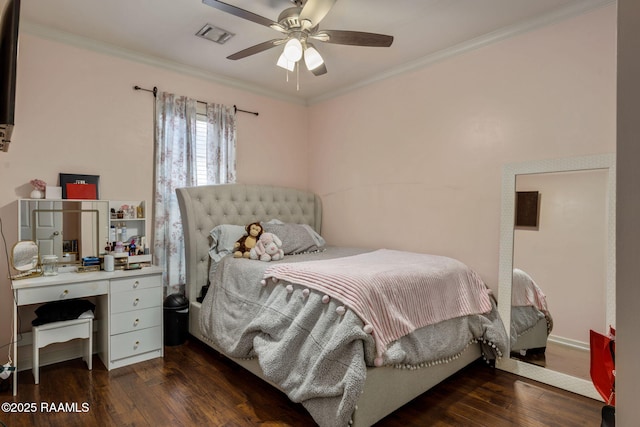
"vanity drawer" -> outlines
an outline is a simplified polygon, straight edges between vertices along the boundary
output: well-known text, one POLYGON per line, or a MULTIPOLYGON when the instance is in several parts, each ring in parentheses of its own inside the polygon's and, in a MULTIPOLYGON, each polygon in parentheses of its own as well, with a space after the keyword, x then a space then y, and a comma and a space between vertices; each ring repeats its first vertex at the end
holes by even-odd
POLYGON ((111 314, 118 313, 123 313, 126 311, 139 310, 145 308, 158 307, 162 305, 162 288, 158 287, 159 288, 142 289, 134 291, 124 292, 119 292, 111 295, 111 314))
POLYGON ((155 287, 157 288, 142 289, 133 291, 114 293, 110 294, 111 300, 111 314, 119 313, 136 310, 154 307, 161 307, 163 299, 163 291, 162 287, 155 287))
POLYGON ((111 334, 113 335, 147 328, 162 325, 162 309, 158 307, 138 310, 111 315, 111 334))
POLYGON ((162 349, 162 329, 159 325, 155 327, 116 335, 110 337, 111 361, 115 361, 124 358, 142 354, 151 351, 162 349))
POLYGON ((18 304, 24 305, 47 302, 66 300, 104 294, 108 294, 109 284, 107 280, 98 281, 84 282, 69 284, 42 286, 31 288, 18 289, 18 304))
POLYGON ((114 293, 125 292, 140 289, 144 289, 162 286, 161 279, 162 281, 162 275, 154 275, 152 276, 138 276, 120 279, 111 279, 111 292, 114 293))

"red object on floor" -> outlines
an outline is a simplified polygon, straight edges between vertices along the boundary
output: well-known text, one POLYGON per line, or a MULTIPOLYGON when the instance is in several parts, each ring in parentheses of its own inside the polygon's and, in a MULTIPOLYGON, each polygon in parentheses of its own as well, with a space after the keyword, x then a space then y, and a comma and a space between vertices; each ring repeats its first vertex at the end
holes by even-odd
POLYGON ((606 403, 615 407, 615 329, 611 327, 608 335, 601 334, 592 330, 590 332, 590 373, 593 384, 606 403))

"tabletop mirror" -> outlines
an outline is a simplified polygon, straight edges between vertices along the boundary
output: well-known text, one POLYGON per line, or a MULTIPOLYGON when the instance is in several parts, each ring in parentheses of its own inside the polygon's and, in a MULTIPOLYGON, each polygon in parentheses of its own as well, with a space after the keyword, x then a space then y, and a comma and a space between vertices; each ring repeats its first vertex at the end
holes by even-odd
POLYGON ((14 280, 42 275, 38 267, 39 265, 39 250, 37 244, 32 241, 19 241, 13 246, 11 254, 11 267, 18 273, 10 277, 14 280))
POLYGON ((510 354, 497 363, 499 368, 589 397, 601 400, 590 378, 589 330, 605 333, 610 325, 615 327, 615 155, 597 155, 575 158, 544 160, 505 165, 503 170, 499 283, 499 313, 510 334, 510 354), (538 317, 527 319, 527 315, 534 316, 534 311, 538 317))
POLYGON ((104 245, 108 238, 108 214, 109 210, 108 201, 94 200, 64 200, 24 199, 19 201, 19 240, 30 240, 37 243, 40 257, 47 255, 57 255, 60 265, 73 265, 81 263, 82 257, 93 256, 98 256, 103 250, 104 245))

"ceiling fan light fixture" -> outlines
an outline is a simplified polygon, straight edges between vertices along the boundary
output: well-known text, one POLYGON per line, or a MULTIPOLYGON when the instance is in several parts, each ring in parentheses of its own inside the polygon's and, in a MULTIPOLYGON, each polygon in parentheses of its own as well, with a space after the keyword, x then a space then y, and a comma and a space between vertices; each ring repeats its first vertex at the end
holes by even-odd
POLYGON ((299 61, 302 57, 303 51, 301 42, 297 38, 293 38, 287 42, 284 48, 284 54, 288 61, 295 62, 299 61))
MULTIPOLYGON (((295 5, 285 9, 279 14, 277 21, 261 16, 249 11, 218 0, 202 0, 202 2, 218 10, 269 28, 282 33, 282 38, 265 41, 227 56, 231 60, 238 60, 265 51, 274 47, 285 45, 277 62, 278 66, 294 72, 298 75, 300 69, 299 62, 305 55, 305 64, 307 69, 311 71, 314 76, 320 76, 327 73, 327 67, 320 53, 309 43, 311 40, 339 45, 379 47, 390 47, 395 37, 383 34, 346 30, 319 30, 320 23, 335 5, 336 0, 287 0, 295 5)), ((216 36, 216 41, 226 39, 232 33, 224 32, 228 35, 216 36)))
POLYGON ((280 67, 286 69, 291 72, 293 72, 294 71, 296 62, 288 60, 284 52, 283 52, 278 59, 277 64, 280 67))
POLYGON ((305 64, 308 70, 314 70, 320 66, 325 62, 320 54, 313 46, 309 46, 304 52, 304 58, 305 64))

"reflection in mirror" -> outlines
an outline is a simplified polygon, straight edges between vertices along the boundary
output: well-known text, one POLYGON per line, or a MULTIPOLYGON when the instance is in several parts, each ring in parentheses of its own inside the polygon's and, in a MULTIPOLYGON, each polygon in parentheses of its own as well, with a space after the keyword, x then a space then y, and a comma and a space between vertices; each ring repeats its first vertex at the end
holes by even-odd
POLYGON ((19 273, 10 278, 14 280, 36 276, 39 276, 41 273, 38 268, 39 258, 39 253, 37 244, 32 241, 19 241, 13 246, 11 254, 11 266, 19 273))
POLYGON ((500 361, 497 367, 511 372, 597 399, 601 400, 591 381, 589 371, 589 329, 605 332, 610 324, 615 326, 615 171, 613 154, 575 158, 538 161, 506 165, 503 172, 500 264, 499 309, 503 321, 511 326, 511 356, 500 361), (537 227, 515 227, 515 193, 537 191, 539 195, 537 227))
POLYGON ((41 256, 50 255, 56 255, 62 264, 79 264, 84 256, 97 256, 108 237, 108 201, 31 200, 19 200, 19 239, 35 241, 39 248, 41 256))
POLYGON ((516 176, 516 192, 537 191, 541 197, 538 214, 540 222, 536 230, 515 227, 513 257, 514 273, 512 285, 512 322, 520 320, 522 339, 536 332, 536 322, 522 322, 526 317, 522 313, 537 314, 541 321, 539 326, 550 331, 549 339, 534 341, 526 345, 519 342, 517 335, 512 346, 512 355, 521 360, 590 380, 589 330, 604 331, 605 319, 607 224, 607 187, 608 171, 603 169, 532 174, 520 174, 516 176))
POLYGON ((542 290, 528 273, 518 268, 514 268, 512 280, 511 313, 511 334, 510 338, 511 356, 523 361, 541 366, 547 366, 546 355, 549 334, 553 331, 553 318, 549 310, 546 300, 546 296, 542 290))

